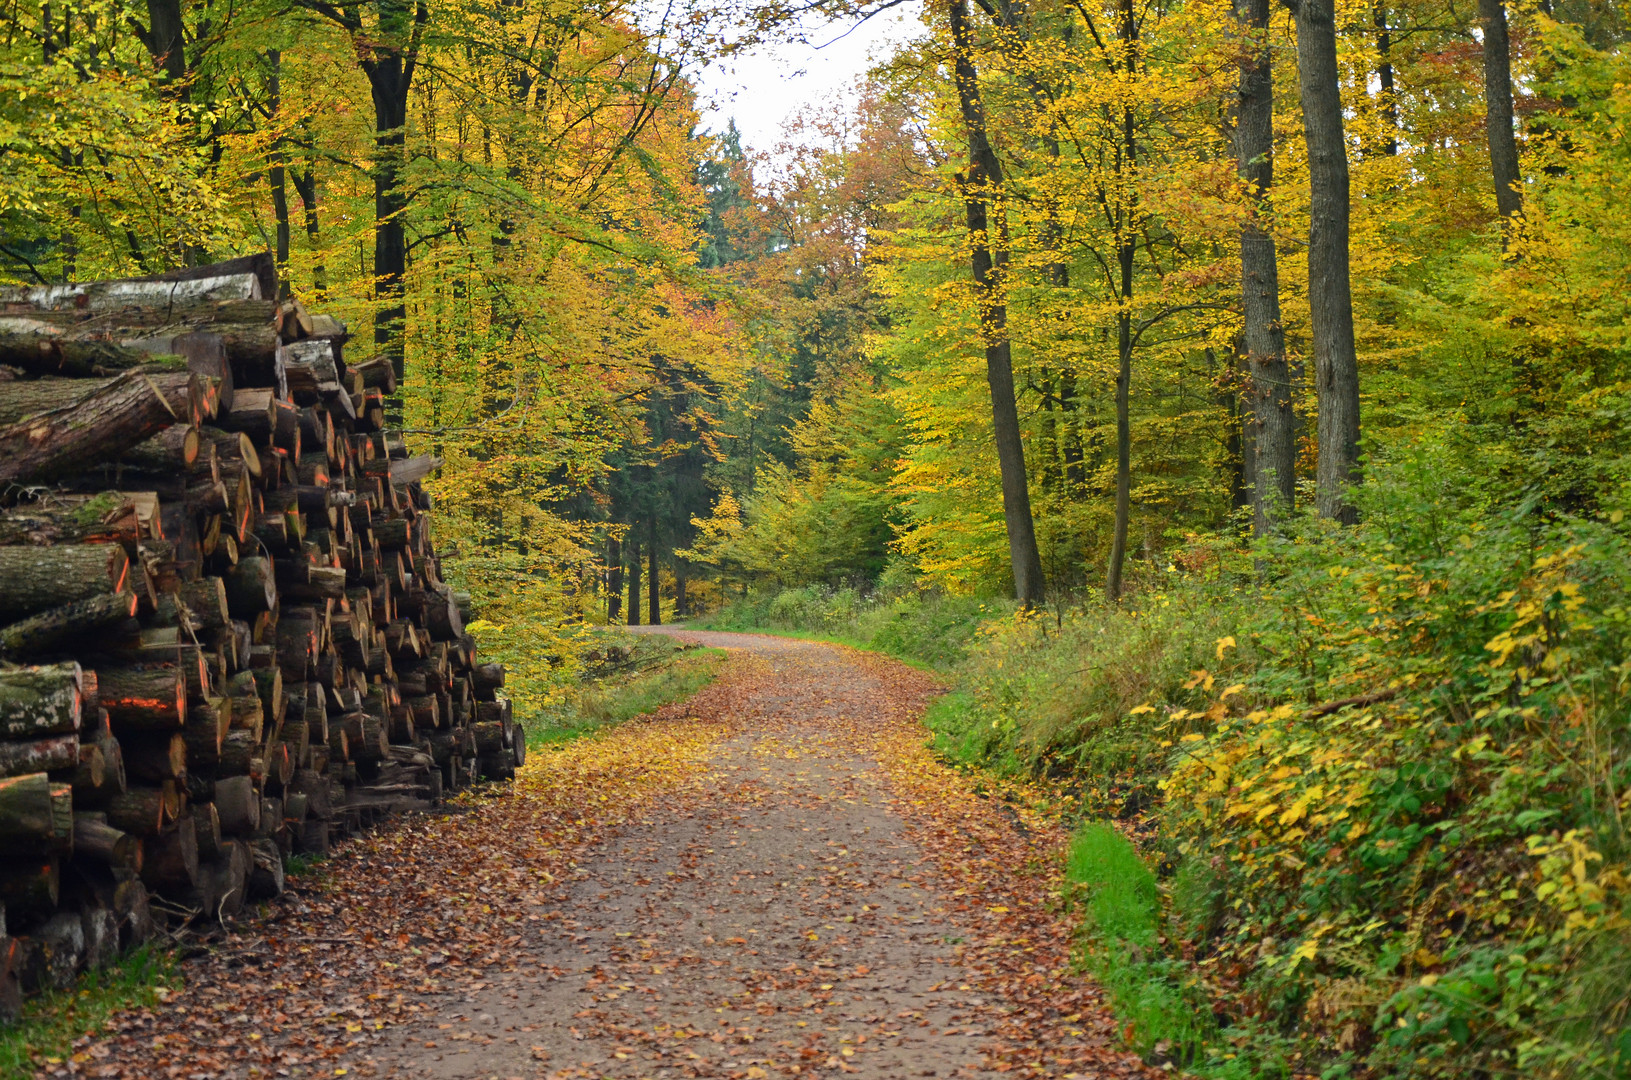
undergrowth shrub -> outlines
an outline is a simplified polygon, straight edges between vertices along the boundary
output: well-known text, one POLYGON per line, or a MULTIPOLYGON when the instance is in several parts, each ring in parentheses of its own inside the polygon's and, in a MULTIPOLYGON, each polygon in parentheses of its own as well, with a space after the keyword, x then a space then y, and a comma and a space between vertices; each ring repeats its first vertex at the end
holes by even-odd
MULTIPOLYGON (((926 715, 939 753, 964 765, 1048 776, 1077 791, 1090 824, 1072 849, 1069 875, 1083 903, 1086 961, 1107 989, 1139 1049, 1208 1076, 1631 1078, 1631 631, 1631 492, 1604 491, 1562 507, 1539 481, 1517 491, 1480 475, 1478 461, 1426 444, 1370 466, 1358 528, 1293 519, 1279 538, 1255 547, 1191 538, 1166 568, 1142 568, 1121 605, 1093 601, 1040 616, 995 603, 908 594, 831 602, 830 592, 783 604, 809 627, 947 666, 954 686, 926 715)), ((1520 475, 1547 477, 1542 462, 1529 462, 1520 475)))

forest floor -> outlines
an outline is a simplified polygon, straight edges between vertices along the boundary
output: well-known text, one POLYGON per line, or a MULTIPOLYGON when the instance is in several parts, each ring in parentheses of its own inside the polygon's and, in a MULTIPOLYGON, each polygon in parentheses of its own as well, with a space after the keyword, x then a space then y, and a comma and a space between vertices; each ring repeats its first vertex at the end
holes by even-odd
POLYGON ((729 1078, 809 1077, 1142 1076, 1090 983, 1072 969, 1072 919, 1057 900, 1067 825, 1037 792, 1002 788, 940 765, 925 749, 922 708, 938 689, 929 676, 884 658, 820 643, 662 628, 731 653, 721 676, 686 703, 534 754, 509 797, 470 797, 446 814, 406 820, 353 843, 256 919, 243 921, 225 944, 183 966, 187 984, 155 1009, 128 1014, 42 1074, 113 1077, 729 1078))

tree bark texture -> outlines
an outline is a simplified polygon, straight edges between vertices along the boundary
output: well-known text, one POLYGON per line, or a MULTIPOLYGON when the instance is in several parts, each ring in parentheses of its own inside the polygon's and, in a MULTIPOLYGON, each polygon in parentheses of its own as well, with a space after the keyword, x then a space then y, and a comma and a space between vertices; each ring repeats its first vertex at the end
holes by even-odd
POLYGON ((116 544, 72 544, 51 547, 17 546, 0 548, 0 618, 16 620, 69 603, 124 591, 130 579, 131 566, 123 548, 116 544))
POLYGON ((9 851, 33 851, 71 842, 73 823, 70 785, 54 783, 45 772, 0 778, 0 846, 9 851))
POLYGON ((974 58, 974 47, 966 0, 950 0, 949 9, 955 55, 954 76, 970 152, 970 168, 962 183, 971 253, 971 268, 977 295, 981 337, 984 345, 1003 498, 1003 505, 1016 598, 1027 607, 1034 607, 1044 600, 1044 581, 1035 534, 1014 384, 1003 279, 1008 260, 999 204, 997 223, 991 220, 992 200, 999 197, 1004 180, 1002 166, 989 140, 974 58))
POLYGON ((69 662, 36 667, 23 667, 0 671, 0 738, 29 738, 77 731, 80 727, 83 704, 81 670, 76 662, 69 662))
POLYGON ((1479 20, 1482 31, 1482 46, 1486 103, 1486 126, 1492 176, 1499 214, 1503 220, 1503 247, 1509 242, 1511 221, 1522 212, 1519 163, 1515 132, 1509 30, 1504 0, 1478 0, 1479 20))
POLYGON ((654 509, 652 515, 648 520, 648 541, 647 550, 648 570, 647 574, 648 584, 648 624, 654 626, 661 625, 659 553, 657 538, 656 514, 654 509))
MULTIPOLYGON (((1131 309, 1134 292, 1134 273, 1137 241, 1135 189, 1130 177, 1137 163, 1136 117, 1131 103, 1122 108, 1120 144, 1116 152, 1115 168, 1127 204, 1115 208, 1118 232, 1117 260, 1119 273, 1118 364, 1115 393, 1117 445, 1116 487, 1113 535, 1106 576, 1105 593, 1110 602, 1119 601, 1122 593, 1125 557, 1130 517, 1130 380, 1134 345, 1131 309)), ((1123 51, 1122 68, 1130 76, 1137 64, 1137 23, 1131 0, 1121 0, 1118 39, 1123 51)))
POLYGON ((1376 39, 1378 90, 1383 118, 1387 125, 1387 136, 1383 145, 1383 153, 1389 156, 1396 156, 1398 152, 1398 138, 1399 116, 1395 85, 1394 67, 1391 61, 1392 36, 1388 21, 1388 9, 1385 3, 1376 3, 1373 9, 1373 22, 1377 35, 1376 39))
POLYGON ((0 628, 0 656, 15 658, 34 656, 56 651, 123 623, 137 614, 138 596, 132 591, 105 594, 44 611, 0 628))
POLYGON ((641 606, 642 568, 641 552, 638 543, 629 546, 630 557, 628 580, 628 625, 640 625, 642 616, 641 606))
POLYGON ((1319 415, 1316 508, 1321 516, 1352 524, 1356 516, 1345 491, 1359 479, 1360 399, 1350 280, 1350 183, 1340 95, 1333 0, 1296 0, 1294 8, 1298 41, 1299 85, 1310 174, 1309 293, 1319 415))
POLYGON ((1246 423, 1251 427, 1242 436, 1252 446, 1252 502, 1256 535, 1271 533, 1276 515, 1290 511, 1295 505, 1295 420, 1278 291, 1277 255, 1274 238, 1267 228, 1272 218, 1270 195, 1273 185, 1273 91, 1271 51, 1267 39, 1270 15, 1270 0, 1237 0, 1236 16, 1250 42, 1240 61, 1239 98, 1235 140, 1240 173, 1248 194, 1249 215, 1241 228, 1243 339, 1250 380, 1246 423))
POLYGON ((0 777, 78 768, 79 759, 79 737, 72 733, 25 741, 0 741, 0 777))
POLYGON ((53 477, 91 464, 140 443, 166 427, 179 423, 197 424, 213 413, 214 389, 194 374, 149 374, 138 369, 94 388, 80 382, 81 392, 71 399, 16 421, 0 421, 0 483, 33 481, 53 477))

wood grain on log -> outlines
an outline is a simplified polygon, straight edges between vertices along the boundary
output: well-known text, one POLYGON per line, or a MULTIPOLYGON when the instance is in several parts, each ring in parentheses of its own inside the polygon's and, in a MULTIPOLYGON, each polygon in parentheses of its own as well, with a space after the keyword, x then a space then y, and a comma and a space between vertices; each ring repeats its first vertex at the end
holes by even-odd
POLYGON ((73 825, 74 857, 87 857, 114 867, 140 872, 143 859, 143 843, 141 837, 132 835, 110 825, 103 814, 75 813, 73 825))
POLYGON ((51 547, 17 546, 0 548, 0 617, 10 622, 69 603, 123 591, 130 576, 130 561, 123 548, 116 544, 71 544, 51 547))
POLYGON ((128 621, 137 613, 138 597, 133 590, 97 596, 44 611, 0 628, 0 654, 15 658, 62 651, 76 642, 83 644, 87 638, 128 621))
POLYGON ((36 852, 71 846, 73 820, 70 785, 53 782, 44 772, 0 778, 0 850, 36 852))
POLYGON ((196 885, 199 868, 197 845, 192 818, 186 815, 146 841, 142 879, 150 889, 172 895, 185 895, 196 885))
POLYGON ((35 414, 0 427, 0 482, 17 482, 48 478, 117 454, 175 423, 200 424, 213 387, 206 391, 204 378, 190 374, 149 374, 142 369, 127 373, 52 411, 35 414))
POLYGON ((109 824, 123 831, 144 837, 157 834, 169 817, 166 795, 160 787, 131 787, 108 801, 106 811, 109 824))
POLYGON ((116 731, 121 728, 136 731, 159 731, 183 728, 187 714, 186 678, 178 668, 162 666, 133 666, 121 668, 104 667, 98 670, 100 702, 116 731))

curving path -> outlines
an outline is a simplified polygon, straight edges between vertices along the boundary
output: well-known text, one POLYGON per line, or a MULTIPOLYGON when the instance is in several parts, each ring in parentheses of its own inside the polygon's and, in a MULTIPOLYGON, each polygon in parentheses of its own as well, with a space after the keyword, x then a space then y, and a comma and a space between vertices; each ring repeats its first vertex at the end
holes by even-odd
POLYGON ((870 655, 807 641, 647 627, 732 651, 725 675, 691 701, 613 731, 598 751, 576 744, 528 763, 548 779, 474 811, 492 820, 488 832, 457 816, 422 829, 437 858, 409 859, 407 842, 341 856, 378 859, 390 882, 371 898, 336 896, 317 886, 298 921, 307 938, 319 927, 341 946, 291 945, 301 934, 260 932, 263 957, 246 969, 208 960, 170 1010, 128 1022, 120 1036, 88 1045, 70 1070, 98 1075, 653 1078, 1139 1076, 1146 1070, 1124 1051, 1093 990, 1068 972, 1069 931, 1048 902, 1062 829, 971 793, 966 782, 926 757, 919 716, 935 685, 919 672, 870 655), (225 1033, 226 1044, 189 1030, 192 1014, 214 1023, 246 975, 288 997, 285 1022, 225 1033), (347 946, 375 902, 402 909, 367 942, 347 946), (461 831, 488 837, 480 848, 438 838, 461 831))

